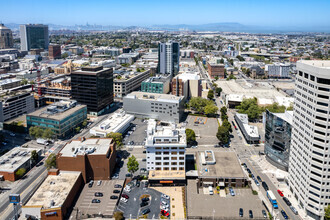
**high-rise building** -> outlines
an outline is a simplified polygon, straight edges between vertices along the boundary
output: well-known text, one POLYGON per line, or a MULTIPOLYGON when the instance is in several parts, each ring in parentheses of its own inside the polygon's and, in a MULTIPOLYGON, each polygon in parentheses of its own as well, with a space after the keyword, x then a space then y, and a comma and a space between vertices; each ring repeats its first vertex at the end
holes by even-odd
POLYGON ((4 26, 5 25, 0 23, 0 49, 5 49, 14 47, 13 46, 13 40, 12 31, 8 28, 4 26))
POLYGON ((113 68, 104 68, 101 66, 98 67, 84 67, 80 70, 72 72, 71 75, 71 88, 72 98, 78 101, 78 103, 87 105, 88 113, 94 115, 99 115, 103 113, 107 108, 108 110, 113 101, 113 68))
POLYGON ((48 25, 36 24, 29 24, 25 25, 20 25, 21 48, 22 51, 28 51, 31 49, 48 49, 49 41, 48 25))
POLYGON ((265 118, 265 146, 264 151, 265 149, 266 158, 274 165, 279 168, 283 170, 288 170, 289 160, 290 147, 291 137, 291 128, 293 115, 293 111, 287 111, 284 113, 273 113, 267 110, 266 109, 265 118))
POLYGON ((329 127, 330 83, 330 61, 316 61, 297 61, 297 72, 295 84, 295 97, 292 130, 289 165, 289 177, 288 179, 290 190, 299 204, 305 211, 308 216, 314 219, 323 219, 324 209, 330 202, 330 194, 329 190, 330 186, 330 164, 329 160, 330 156, 329 145, 330 137, 328 131, 329 127))
POLYGON ((158 72, 162 74, 172 74, 177 75, 179 71, 179 65, 180 51, 180 47, 179 43, 170 41, 171 42, 165 43, 160 43, 158 47, 158 72))
POLYGON ((60 59, 61 57, 61 46, 56 44, 53 44, 49 45, 49 50, 48 48, 49 55, 49 59, 60 59))

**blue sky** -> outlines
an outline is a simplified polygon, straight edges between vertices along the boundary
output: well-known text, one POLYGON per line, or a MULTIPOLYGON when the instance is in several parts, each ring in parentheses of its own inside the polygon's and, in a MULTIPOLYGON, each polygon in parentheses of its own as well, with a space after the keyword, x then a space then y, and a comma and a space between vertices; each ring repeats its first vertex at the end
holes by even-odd
POLYGON ((330 0, 239 0, 150 0, 41 0, 0 0, 1 9, 0 18, 0 22, 7 23, 49 23, 66 25, 85 24, 118 25, 143 25, 166 24, 199 24, 223 22, 236 22, 247 25, 267 26, 280 27, 330 26, 330 0))

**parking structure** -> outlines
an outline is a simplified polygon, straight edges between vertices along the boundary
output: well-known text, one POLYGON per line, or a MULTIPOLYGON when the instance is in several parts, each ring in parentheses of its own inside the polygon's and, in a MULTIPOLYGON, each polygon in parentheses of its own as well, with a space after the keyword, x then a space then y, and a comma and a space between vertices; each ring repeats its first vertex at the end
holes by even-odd
POLYGON ((93 186, 89 187, 87 182, 84 187, 77 201, 72 213, 70 217, 80 219, 89 216, 101 216, 109 218, 113 216, 114 211, 119 198, 120 198, 120 193, 113 193, 113 190, 118 190, 122 191, 122 188, 115 188, 114 186, 117 184, 123 186, 124 182, 123 180, 102 180, 100 186, 97 180, 95 180, 93 186), (94 193, 99 192, 103 193, 103 197, 96 197, 94 193), (92 199, 99 199, 101 203, 92 203, 92 199), (109 199, 113 195, 118 196, 118 199, 109 199))
POLYGON ((144 181, 142 181, 139 187, 135 186, 131 187, 131 191, 129 192, 124 191, 122 192, 129 196, 127 203, 123 202, 119 202, 117 208, 117 210, 123 212, 126 219, 136 219, 141 216, 142 211, 148 208, 150 209, 150 211, 147 215, 148 219, 159 219, 160 217, 161 206, 161 202, 164 201, 168 204, 169 208, 169 213, 170 211, 170 201, 165 199, 164 199, 160 196, 163 194, 153 189, 146 187, 145 186, 144 181), (141 208, 140 206, 141 202, 141 197, 144 195, 149 195, 150 200, 148 201, 148 205, 145 206, 141 208))

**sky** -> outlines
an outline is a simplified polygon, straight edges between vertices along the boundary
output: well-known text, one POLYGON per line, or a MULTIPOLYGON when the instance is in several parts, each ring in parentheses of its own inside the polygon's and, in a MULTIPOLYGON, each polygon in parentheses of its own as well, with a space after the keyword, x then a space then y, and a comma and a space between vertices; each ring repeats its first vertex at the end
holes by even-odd
POLYGON ((197 0, 100 0, 0 0, 1 11, 0 16, 0 22, 5 23, 15 23, 19 24, 30 23, 57 24, 64 25, 87 24, 131 26, 131 25, 146 26, 164 24, 200 24, 230 22, 237 22, 244 25, 269 26, 276 27, 330 27, 330 0, 197 0))

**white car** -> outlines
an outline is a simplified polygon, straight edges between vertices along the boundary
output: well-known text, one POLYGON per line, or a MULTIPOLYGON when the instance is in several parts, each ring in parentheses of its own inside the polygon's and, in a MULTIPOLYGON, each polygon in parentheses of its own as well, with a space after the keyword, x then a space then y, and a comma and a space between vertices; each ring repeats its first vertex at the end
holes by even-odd
POLYGON ((167 205, 168 204, 164 201, 161 201, 162 206, 163 205, 167 205))
POLYGON ((169 209, 165 207, 162 206, 161 209, 167 212, 169 212, 169 209))
POLYGON ((129 201, 125 198, 123 197, 119 200, 122 202, 127 203, 129 201))
POLYGON ((160 196, 165 199, 169 200, 171 198, 167 195, 163 194, 160 196))
POLYGON ((164 205, 164 204, 160 207, 163 209, 168 209, 169 207, 169 205, 168 204, 164 205))
POLYGON ((97 186, 100 186, 102 182, 100 179, 97 183, 97 186))
POLYGON ((129 188, 126 187, 125 186, 124 191, 128 192, 131 192, 131 188, 129 188))

